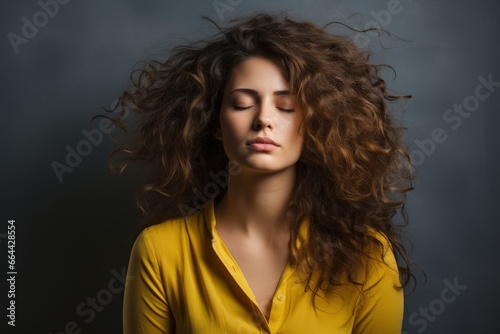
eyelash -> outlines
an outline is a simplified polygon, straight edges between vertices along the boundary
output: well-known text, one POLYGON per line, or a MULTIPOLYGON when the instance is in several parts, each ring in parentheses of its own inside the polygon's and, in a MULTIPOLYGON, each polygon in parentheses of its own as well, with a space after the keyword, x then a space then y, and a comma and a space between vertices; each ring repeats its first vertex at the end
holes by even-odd
POLYGON ((233 109, 238 110, 246 110, 252 107, 252 106, 247 107, 233 106, 233 109))
MULTIPOLYGON (((247 107, 233 106, 233 109, 240 111, 249 109, 254 106, 251 106, 247 107)), ((288 109, 280 108, 276 108, 279 110, 285 112, 292 112, 295 110, 293 109, 288 109)))

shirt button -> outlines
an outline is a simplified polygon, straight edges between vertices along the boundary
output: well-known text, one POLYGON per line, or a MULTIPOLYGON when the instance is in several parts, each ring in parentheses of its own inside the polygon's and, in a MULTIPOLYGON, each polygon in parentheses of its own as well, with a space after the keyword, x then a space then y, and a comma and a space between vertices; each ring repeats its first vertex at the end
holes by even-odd
POLYGON ((279 301, 283 301, 284 297, 285 296, 280 295, 278 296, 277 297, 278 302, 279 301))

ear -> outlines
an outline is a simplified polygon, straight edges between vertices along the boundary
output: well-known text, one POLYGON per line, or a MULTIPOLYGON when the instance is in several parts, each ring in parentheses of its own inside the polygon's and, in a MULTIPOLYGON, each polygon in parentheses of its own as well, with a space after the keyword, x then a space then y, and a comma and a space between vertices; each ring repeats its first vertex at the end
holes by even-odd
POLYGON ((212 130, 212 135, 217 139, 222 141, 222 131, 219 123, 213 131, 212 130))

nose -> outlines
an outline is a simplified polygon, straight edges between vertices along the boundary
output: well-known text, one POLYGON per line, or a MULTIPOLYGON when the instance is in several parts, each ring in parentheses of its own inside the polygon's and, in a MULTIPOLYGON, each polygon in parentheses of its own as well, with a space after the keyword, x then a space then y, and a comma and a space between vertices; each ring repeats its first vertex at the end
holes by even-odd
POLYGON ((273 113, 273 106, 262 103, 259 107, 254 119, 253 128, 256 130, 261 130, 265 128, 272 130, 274 129, 274 119, 275 115, 273 113))

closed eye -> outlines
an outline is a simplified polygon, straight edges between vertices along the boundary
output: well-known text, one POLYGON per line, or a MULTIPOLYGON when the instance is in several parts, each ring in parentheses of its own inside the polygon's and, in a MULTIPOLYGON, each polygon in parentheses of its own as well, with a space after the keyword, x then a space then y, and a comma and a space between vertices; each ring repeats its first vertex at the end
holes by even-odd
POLYGON ((234 104, 233 109, 238 110, 246 110, 251 108, 252 107, 253 107, 253 105, 251 106, 239 106, 235 105, 234 104))

